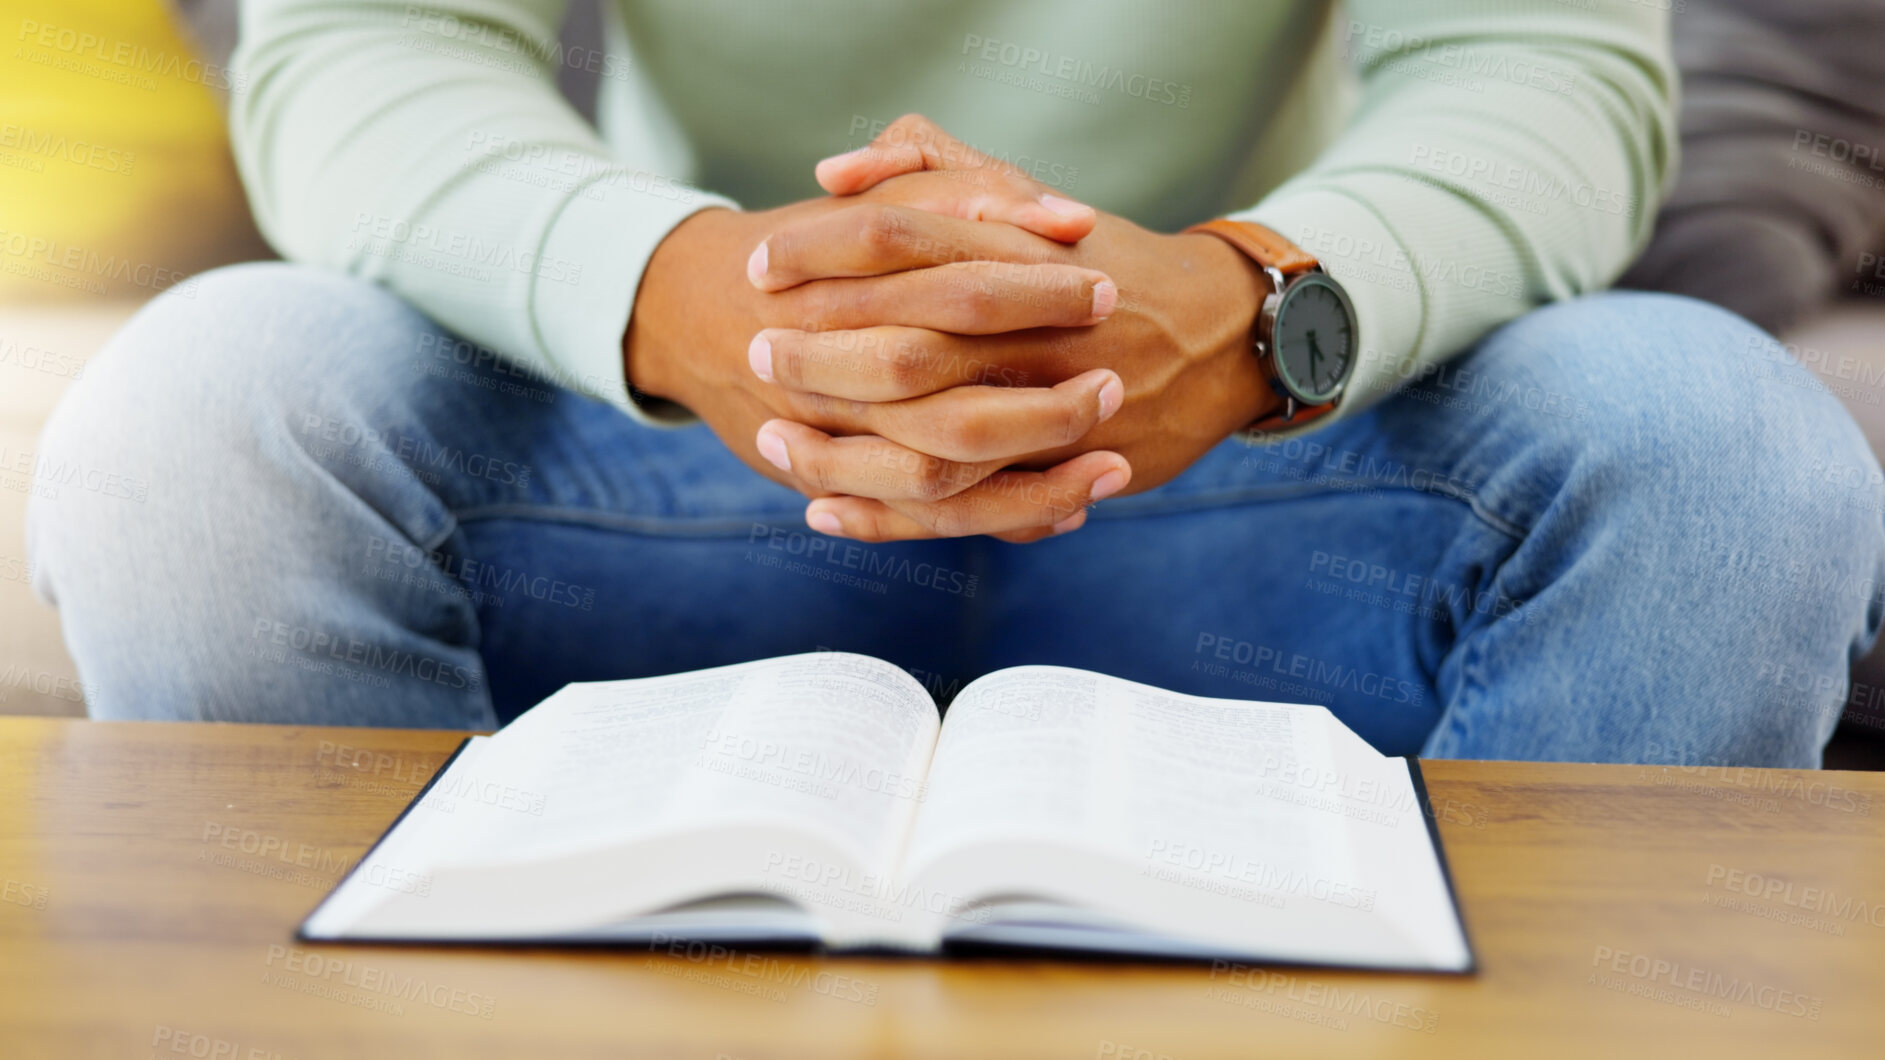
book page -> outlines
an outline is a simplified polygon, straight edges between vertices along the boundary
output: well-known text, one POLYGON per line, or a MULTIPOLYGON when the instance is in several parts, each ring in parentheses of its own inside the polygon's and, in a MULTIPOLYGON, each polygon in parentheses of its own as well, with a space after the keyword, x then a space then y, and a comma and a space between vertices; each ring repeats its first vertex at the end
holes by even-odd
POLYGON ((735 697, 691 752, 677 800, 690 818, 745 817, 757 802, 772 811, 813 819, 847 844, 863 866, 888 872, 925 793, 928 766, 941 721, 930 696, 903 670, 869 657, 828 652, 772 674, 763 696, 735 697))
POLYGON ((478 771, 530 792, 543 810, 490 839, 508 860, 527 859, 566 847, 630 842, 639 836, 693 829, 724 821, 789 820, 830 834, 873 867, 894 856, 920 797, 929 757, 940 725, 934 704, 910 675, 883 661, 846 653, 813 653, 651 679, 569 685, 495 736, 478 771))
POLYGON ((1329 745, 1316 708, 1210 699, 1180 695, 1096 674, 1057 667, 1020 667, 978 679, 955 700, 929 773, 931 793, 918 820, 907 859, 909 873, 959 844, 1002 838, 1039 838, 1099 848, 1148 864, 1177 849, 1221 858, 1261 835, 1264 858, 1277 863, 1341 863, 1348 855, 1340 836, 1307 824, 1284 803, 1258 795, 1260 763, 1326 759, 1329 745))
POLYGON ((1066 905, 1058 926, 1037 918, 1026 926, 974 925, 975 900, 955 903, 969 915, 939 926, 945 934, 989 940, 1096 935, 1092 923, 1109 922, 1137 931, 1140 952, 1187 952, 1184 946, 1156 941, 1160 934, 1220 952, 1264 953, 1283 959, 1395 966, 1463 967, 1468 955, 1403 760, 1381 756, 1321 707, 1210 699, 1177 694, 1101 675, 1055 667, 1024 667, 989 675, 964 690, 952 707, 930 768, 930 795, 917 819, 903 873, 919 887, 1016 906, 1017 899, 1066 905))
POLYGON ((768 660, 667 677, 569 685, 496 734, 476 741, 382 845, 389 861, 432 882, 428 895, 401 894, 348 881, 330 904, 347 911, 319 921, 326 931, 364 925, 380 936, 448 937, 476 932, 492 937, 602 927, 605 919, 655 911, 649 904, 735 890, 786 890, 784 870, 810 861, 872 874, 886 874, 898 855, 920 798, 939 723, 933 703, 911 676, 883 661, 842 653, 821 653, 768 660))

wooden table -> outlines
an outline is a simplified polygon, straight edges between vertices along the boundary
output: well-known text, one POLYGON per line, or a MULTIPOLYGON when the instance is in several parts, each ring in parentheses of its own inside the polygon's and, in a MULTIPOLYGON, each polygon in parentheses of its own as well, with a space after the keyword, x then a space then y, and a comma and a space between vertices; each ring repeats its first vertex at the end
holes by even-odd
POLYGON ((120 724, 0 718, 0 1056, 289 1058, 342 1057, 838 1057, 842 1056, 1188 1058, 1215 1056, 1758 1056, 1880 1056, 1885 1035, 1885 775, 1431 761, 1426 773, 1483 971, 1469 979, 1274 969, 1114 964, 829 960, 758 954, 694 961, 668 954, 296 946, 293 927, 392 820, 460 738, 437 732, 228 725, 120 724))

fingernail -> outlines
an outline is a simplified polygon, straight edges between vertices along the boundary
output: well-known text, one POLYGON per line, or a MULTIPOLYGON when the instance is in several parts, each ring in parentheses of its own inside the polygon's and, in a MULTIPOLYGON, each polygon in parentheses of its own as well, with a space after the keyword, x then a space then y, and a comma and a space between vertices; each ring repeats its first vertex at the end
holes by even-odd
POLYGON ((1115 469, 1105 473, 1095 481, 1090 491, 1090 500, 1097 502, 1118 493, 1128 483, 1128 476, 1126 472, 1115 469))
POLYGON ((1084 522, 1087 514, 1082 509, 1054 524, 1051 528, 1054 535, 1060 535, 1079 528, 1084 522))
POLYGON ((1061 217, 1074 218, 1087 216, 1093 212, 1091 208, 1083 204, 1048 193, 1042 195, 1039 200, 1042 206, 1061 217))
POLYGON ((752 369, 759 378, 769 382, 773 380, 772 367, 772 350, 770 342, 763 333, 756 334, 749 347, 749 363, 752 369))
POLYGON ((807 512, 806 520, 809 527, 817 532, 829 535, 837 535, 842 533, 842 523, 835 514, 823 509, 815 509, 807 512))
POLYGON ((1096 284, 1093 290, 1092 316, 1094 321, 1103 320, 1113 312, 1117 304, 1118 292, 1116 285, 1110 279, 1096 284))
POLYGON ((785 441, 779 434, 769 428, 761 427, 756 438, 756 446, 759 452, 764 458, 782 471, 791 472, 789 455, 785 441))
POLYGON ((1115 374, 1102 387, 1099 392, 1099 421, 1103 422, 1115 414, 1123 403, 1124 394, 1122 381, 1115 374))
POLYGON ((767 272, 769 259, 767 243, 762 241, 749 258, 747 265, 747 271, 750 281, 757 287, 762 284, 767 272))

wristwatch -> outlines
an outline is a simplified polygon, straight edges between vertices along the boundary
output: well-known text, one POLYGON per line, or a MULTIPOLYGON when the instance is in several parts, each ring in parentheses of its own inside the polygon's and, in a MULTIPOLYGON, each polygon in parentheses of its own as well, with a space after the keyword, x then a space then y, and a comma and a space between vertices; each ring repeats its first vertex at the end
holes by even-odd
POLYGON ((1185 230, 1216 235, 1255 261, 1270 278, 1271 287, 1258 314, 1253 337, 1254 350, 1274 391, 1285 400, 1283 410, 1252 423, 1247 430, 1268 431, 1309 422, 1337 408, 1358 360, 1358 324, 1351 300, 1339 282, 1329 275, 1315 257, 1263 225, 1219 218, 1185 230))

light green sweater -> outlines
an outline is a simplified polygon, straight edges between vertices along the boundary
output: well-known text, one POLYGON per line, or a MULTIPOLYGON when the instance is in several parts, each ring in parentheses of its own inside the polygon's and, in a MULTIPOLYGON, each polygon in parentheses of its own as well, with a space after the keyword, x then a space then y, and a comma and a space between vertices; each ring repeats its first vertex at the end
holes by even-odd
POLYGON ((662 238, 690 213, 715 204, 766 207, 821 194, 811 173, 818 158, 859 146, 903 112, 922 112, 963 140, 1024 167, 1058 192, 1164 231, 1224 213, 1263 222, 1321 257, 1355 300, 1363 355, 1345 415, 1536 305, 1605 287, 1647 240, 1660 194, 1675 170, 1674 76, 1662 4, 1632 0, 1351 0, 1342 6, 1303 0, 623 0, 612 8, 608 43, 596 51, 555 44, 566 0, 246 0, 236 67, 248 87, 232 101, 235 150, 263 232, 285 256, 382 282, 455 332, 646 420, 624 385, 620 344, 643 267, 662 238), (561 100, 554 79, 563 64, 601 74, 599 133, 561 100))

